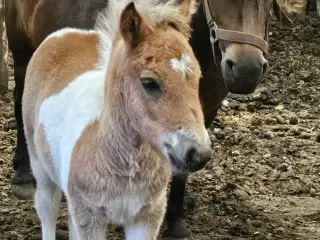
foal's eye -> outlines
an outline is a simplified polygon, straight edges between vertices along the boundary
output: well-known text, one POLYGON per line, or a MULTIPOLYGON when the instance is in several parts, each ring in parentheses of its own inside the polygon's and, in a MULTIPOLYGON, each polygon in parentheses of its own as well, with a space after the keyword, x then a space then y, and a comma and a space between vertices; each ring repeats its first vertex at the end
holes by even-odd
POLYGON ((152 78, 146 77, 145 78, 141 78, 141 82, 145 93, 146 94, 150 96, 155 98, 159 98, 161 96, 162 92, 162 88, 161 81, 152 78))

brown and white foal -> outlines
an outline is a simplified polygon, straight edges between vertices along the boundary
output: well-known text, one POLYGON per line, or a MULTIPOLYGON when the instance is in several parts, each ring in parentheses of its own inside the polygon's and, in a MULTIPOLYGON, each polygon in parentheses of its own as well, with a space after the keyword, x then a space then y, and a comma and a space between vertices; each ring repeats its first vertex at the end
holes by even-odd
POLYGON ((181 171, 199 169, 209 160, 211 152, 198 94, 200 71, 198 63, 188 43, 190 19, 197 5, 191 0, 186 0, 179 4, 172 1, 157 5, 148 0, 142 0, 130 3, 123 1, 110 1, 106 11, 99 16, 95 30, 87 31, 68 28, 53 33, 42 43, 33 56, 27 70, 23 104, 24 126, 33 173, 37 182, 37 189, 35 197, 35 207, 41 220, 43 240, 55 240, 55 231, 62 190, 66 195, 68 202, 70 239, 105 239, 107 224, 123 225, 125 229, 126 239, 143 240, 156 239, 166 209, 166 189, 171 173, 170 161, 173 167, 181 171))

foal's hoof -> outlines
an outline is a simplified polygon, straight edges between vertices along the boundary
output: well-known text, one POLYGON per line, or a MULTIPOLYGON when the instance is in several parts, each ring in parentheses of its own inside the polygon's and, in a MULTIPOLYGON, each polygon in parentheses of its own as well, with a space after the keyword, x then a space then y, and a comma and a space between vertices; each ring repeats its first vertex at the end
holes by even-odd
POLYGON ((30 173, 20 174, 16 172, 13 178, 12 177, 11 186, 13 191, 13 195, 19 199, 24 200, 29 200, 33 199, 35 192, 34 178, 33 177, 30 173))
POLYGON ((168 223, 167 225, 167 229, 164 232, 163 236, 164 238, 169 240, 178 239, 183 239, 189 237, 189 232, 183 220, 184 219, 177 219, 176 221, 168 223))

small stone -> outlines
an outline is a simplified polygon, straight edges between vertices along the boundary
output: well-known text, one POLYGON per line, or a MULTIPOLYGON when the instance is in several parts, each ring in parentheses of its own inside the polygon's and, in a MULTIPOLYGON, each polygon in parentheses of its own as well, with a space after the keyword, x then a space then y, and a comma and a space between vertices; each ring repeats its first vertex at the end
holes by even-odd
POLYGON ((298 115, 300 118, 306 118, 310 115, 309 114, 308 110, 303 110, 299 112, 298 115))
POLYGON ((310 191, 310 195, 313 197, 315 197, 317 194, 315 189, 313 188, 311 188, 310 191))
POLYGON ((283 110, 284 108, 285 107, 281 104, 277 106, 276 105, 275 110, 283 110))
POLYGON ((216 137, 217 139, 221 140, 225 138, 225 134, 223 132, 220 128, 214 128, 213 133, 216 137))
POLYGON ((271 156, 271 154, 266 154, 264 155, 263 156, 264 159, 269 159, 271 156))
POLYGON ((270 125, 275 125, 277 123, 277 119, 269 117, 266 117, 264 120, 265 124, 270 125))
POLYGON ((267 139, 271 139, 274 138, 274 133, 268 130, 268 131, 262 133, 263 138, 267 139))
POLYGON ((316 140, 319 144, 320 142, 320 133, 319 133, 316 138, 316 140))
POLYGON ((248 103, 247 106, 247 110, 250 112, 254 112, 255 110, 255 103, 248 103))
POLYGON ((227 100, 223 100, 221 104, 222 106, 228 109, 229 105, 229 101, 227 100))
POLYGON ((247 109, 243 106, 239 106, 239 109, 237 110, 241 111, 245 111, 247 109))
POLYGON ((230 153, 234 156, 239 156, 240 155, 240 151, 236 150, 235 150, 230 153))
POLYGON ((234 130, 230 127, 225 127, 223 131, 226 136, 228 136, 232 135, 233 131, 234 130))
POLYGON ((3 209, 2 208, 1 213, 9 213, 10 211, 10 209, 5 209, 7 208, 3 209))
POLYGON ((282 163, 284 164, 281 164, 278 168, 279 171, 284 172, 288 171, 288 165, 286 163, 282 163))
POLYGON ((305 133, 305 132, 301 134, 300 137, 300 138, 305 139, 311 139, 311 134, 307 133, 305 133))
POLYGON ((285 231, 284 227, 280 227, 276 229, 276 232, 279 233, 284 233, 285 231))
POLYGON ((286 124, 286 121, 282 116, 278 115, 277 114, 276 119, 278 124, 286 124))
POLYGON ((257 117, 253 117, 251 120, 251 125, 254 126, 261 126, 262 124, 262 119, 261 119, 257 117))
POLYGON ((8 129, 16 130, 17 129, 17 125, 15 120, 11 120, 13 121, 8 121, 7 126, 8 129))
POLYGON ((298 120, 297 116, 291 116, 289 119, 289 123, 292 125, 294 125, 298 124, 298 120))
POLYGON ((245 191, 239 189, 235 189, 237 190, 234 190, 234 193, 238 199, 244 201, 244 200, 248 200, 249 198, 248 192, 247 194, 245 191))
POLYGON ((299 136, 301 133, 299 129, 298 128, 294 128, 290 130, 291 135, 295 136, 299 136))
POLYGON ((210 140, 212 143, 217 141, 217 137, 215 135, 211 134, 212 135, 209 135, 210 140))
POLYGON ((311 76, 312 72, 307 70, 303 70, 298 73, 305 79, 309 78, 311 76))

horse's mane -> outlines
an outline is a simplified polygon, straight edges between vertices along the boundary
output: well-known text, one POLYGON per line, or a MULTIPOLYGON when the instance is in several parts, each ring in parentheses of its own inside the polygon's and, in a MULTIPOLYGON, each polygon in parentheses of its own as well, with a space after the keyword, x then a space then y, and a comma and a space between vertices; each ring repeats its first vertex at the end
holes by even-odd
MULTIPOLYGON (((193 14, 194 14, 197 9, 197 1, 193 0, 183 0, 186 1, 190 1, 189 9, 182 9, 181 0, 109 0, 106 8, 98 14, 95 26, 95 30, 99 32, 102 36, 103 40, 102 46, 105 53, 111 53, 112 43, 119 31, 119 27, 121 14, 124 9, 130 2, 134 2, 136 9, 148 22, 152 27, 163 22, 172 23, 187 37, 189 37, 191 28, 189 23, 193 14)), ((104 59, 104 65, 109 62, 104 59)))

